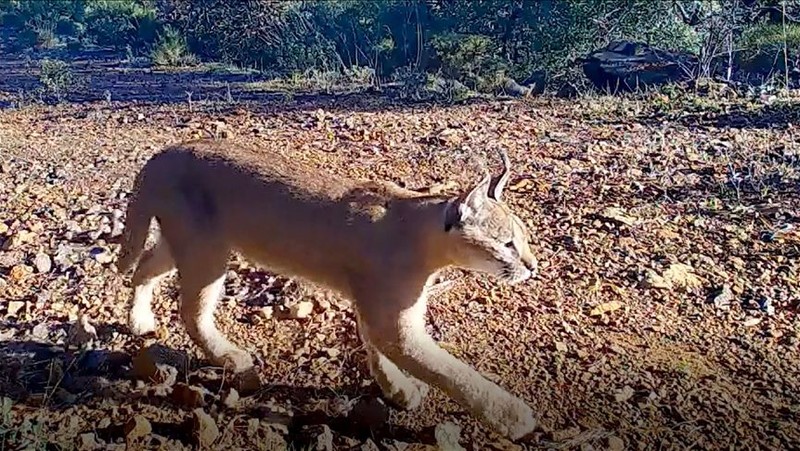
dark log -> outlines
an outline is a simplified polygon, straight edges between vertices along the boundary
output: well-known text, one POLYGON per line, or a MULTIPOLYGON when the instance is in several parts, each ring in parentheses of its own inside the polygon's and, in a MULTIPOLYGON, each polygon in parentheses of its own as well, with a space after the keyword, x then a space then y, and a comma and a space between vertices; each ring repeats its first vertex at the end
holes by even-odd
POLYGON ((695 55, 685 52, 674 52, 655 48, 647 44, 629 41, 617 41, 611 43, 605 48, 594 51, 585 58, 579 58, 578 62, 582 64, 583 72, 596 88, 601 91, 610 93, 635 91, 643 88, 683 81, 691 79, 698 64, 698 59, 695 55))

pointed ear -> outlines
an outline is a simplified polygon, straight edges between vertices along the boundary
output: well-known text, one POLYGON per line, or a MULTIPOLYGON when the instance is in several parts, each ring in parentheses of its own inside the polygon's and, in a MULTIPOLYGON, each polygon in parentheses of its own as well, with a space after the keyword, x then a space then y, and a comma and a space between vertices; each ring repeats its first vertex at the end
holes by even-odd
POLYGON ((467 194, 464 200, 465 204, 474 210, 477 210, 481 208, 485 202, 489 194, 489 190, 492 180, 490 174, 486 174, 482 180, 467 194))
POLYGON ((487 198, 488 190, 491 181, 491 177, 488 173, 472 190, 467 193, 455 198, 448 202, 445 213, 445 231, 449 231, 458 224, 462 223, 482 207, 487 198))
POLYGON ((500 155, 503 165, 503 170, 497 178, 492 179, 488 192, 491 198, 497 201, 501 201, 503 191, 509 179, 511 171, 511 164, 506 152, 502 149, 497 151, 500 155))

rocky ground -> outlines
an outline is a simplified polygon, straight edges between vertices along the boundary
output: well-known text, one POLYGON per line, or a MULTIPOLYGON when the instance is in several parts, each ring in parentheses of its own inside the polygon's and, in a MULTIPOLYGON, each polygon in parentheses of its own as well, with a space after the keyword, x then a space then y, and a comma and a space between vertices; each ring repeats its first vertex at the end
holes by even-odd
MULTIPOLYGON (((178 449, 211 446, 223 449, 515 449, 788 449, 800 443, 800 326, 797 321, 800 304, 800 160, 794 103, 765 99, 745 100, 705 93, 626 100, 589 97, 578 100, 493 101, 454 106, 408 105, 372 96, 274 98, 269 101, 96 101, 45 106, 32 104, 0 110, 0 395, 0 447, 15 449, 178 449), (505 147, 515 167, 506 200, 530 227, 541 276, 521 286, 505 287, 489 277, 453 269, 445 274, 452 284, 430 301, 429 329, 442 346, 529 402, 540 417, 542 432, 532 440, 514 444, 495 435, 434 389, 418 411, 403 412, 385 405, 367 370, 348 303, 336 296, 233 259, 216 321, 224 332, 257 356, 262 388, 255 393, 239 392, 222 371, 205 364, 178 321, 173 279, 162 286, 154 307, 162 325, 156 337, 134 338, 125 327, 125 305, 131 294, 127 279, 115 273, 116 245, 133 176, 147 158, 164 145, 204 135, 256 146, 265 156, 283 152, 339 175, 389 179, 412 188, 452 180, 462 188, 477 180, 481 157, 494 166, 493 147, 505 147)), ((5 84, 8 106, 18 89, 5 84)))

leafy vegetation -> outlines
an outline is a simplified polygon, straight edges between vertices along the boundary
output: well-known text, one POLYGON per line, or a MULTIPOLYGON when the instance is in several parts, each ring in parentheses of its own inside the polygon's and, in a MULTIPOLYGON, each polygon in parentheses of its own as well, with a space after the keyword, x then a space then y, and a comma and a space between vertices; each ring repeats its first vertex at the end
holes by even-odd
POLYGON ((41 63, 39 79, 44 89, 45 93, 53 95, 57 98, 61 99, 63 95, 67 93, 75 83, 75 78, 68 63, 62 60, 44 59, 41 63))
POLYGON ((159 66, 187 66, 196 64, 197 61, 195 56, 189 52, 185 38, 174 28, 167 26, 160 35, 152 51, 151 55, 153 64, 159 66))
POLYGON ((86 34, 98 45, 109 46, 117 48, 126 48, 141 49, 158 39, 159 24, 156 18, 156 9, 145 2, 106 0, 98 0, 90 4, 86 17, 86 34))
POLYGON ((698 76, 711 74, 713 65, 737 63, 741 69, 765 73, 790 71, 798 65, 800 52, 800 0, 678 0, 655 2, 648 0, 554 0, 535 2, 520 0, 348 0, 275 2, 263 0, 249 0, 245 2, 172 0, 0 0, 0 23, 19 30, 17 44, 21 48, 95 44, 150 55, 158 65, 184 65, 196 58, 251 67, 287 78, 310 73, 350 79, 349 70, 368 68, 372 84, 395 78, 395 73, 410 70, 449 77, 477 91, 494 91, 509 77, 518 81, 537 79, 537 84, 572 80, 576 72, 575 59, 615 40, 625 39, 645 42, 658 47, 692 52, 701 56, 705 66, 698 76))

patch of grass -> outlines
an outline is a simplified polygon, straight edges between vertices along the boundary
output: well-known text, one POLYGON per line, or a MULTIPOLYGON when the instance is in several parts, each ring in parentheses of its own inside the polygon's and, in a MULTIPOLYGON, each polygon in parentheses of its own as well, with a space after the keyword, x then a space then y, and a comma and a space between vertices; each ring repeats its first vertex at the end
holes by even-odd
POLYGON ((36 44, 42 48, 47 49, 52 49, 57 47, 61 43, 56 33, 56 24, 47 20, 40 19, 38 20, 32 20, 30 27, 36 37, 36 44))
POLYGON ((209 74, 230 75, 244 75, 259 74, 258 70, 251 68, 239 66, 233 64, 218 62, 210 62, 203 65, 203 67, 209 74))
POLYGON ((194 66, 198 64, 198 60, 196 56, 190 52, 185 38, 175 29, 171 27, 166 27, 159 36, 151 52, 151 58, 154 65, 162 67, 179 67, 194 66))
POLYGON ((364 66, 354 66, 347 69, 344 74, 346 79, 353 84, 363 86, 375 84, 376 80, 376 74, 374 69, 364 66))

